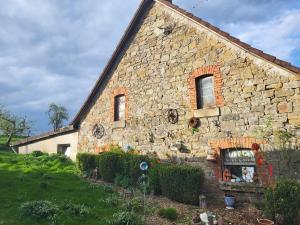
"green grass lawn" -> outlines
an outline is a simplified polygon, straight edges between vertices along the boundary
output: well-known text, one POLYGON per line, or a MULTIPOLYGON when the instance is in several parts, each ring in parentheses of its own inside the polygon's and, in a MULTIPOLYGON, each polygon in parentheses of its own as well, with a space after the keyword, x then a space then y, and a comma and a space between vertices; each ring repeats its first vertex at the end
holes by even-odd
POLYGON ((56 219, 56 224, 63 225, 106 225, 106 219, 111 217, 118 209, 106 205, 101 201, 111 195, 103 186, 94 184, 92 185, 85 180, 76 175, 76 167, 72 162, 63 157, 42 155, 38 157, 31 155, 19 155, 11 153, 0 152, 0 225, 35 225, 52 224, 49 220, 31 216, 25 216, 21 213, 20 206, 25 202, 39 200, 48 200, 56 204, 59 208, 59 212, 56 219), (67 201, 79 205, 85 205, 90 211, 87 215, 81 216, 73 214, 67 210, 63 210, 63 207, 67 201))

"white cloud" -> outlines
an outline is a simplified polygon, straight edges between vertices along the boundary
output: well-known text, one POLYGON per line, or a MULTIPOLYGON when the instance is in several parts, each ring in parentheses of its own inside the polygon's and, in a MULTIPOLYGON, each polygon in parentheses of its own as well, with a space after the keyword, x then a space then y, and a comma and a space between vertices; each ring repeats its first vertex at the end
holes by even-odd
POLYGON ((290 61, 293 60, 292 54, 295 50, 300 51, 300 31, 299 27, 300 21, 300 9, 296 10, 291 10, 283 12, 282 14, 271 20, 266 22, 258 23, 252 23, 251 21, 244 23, 238 23, 230 24, 224 28, 229 31, 242 40, 253 45, 254 46, 269 53, 274 55, 279 58, 290 61))
MULTIPOLYGON (((141 0, 129 0, 124 5, 124 0, 89 0, 83 1, 63 0, 0 0, 0 104, 4 104, 10 109, 33 120, 37 120, 37 132, 48 129, 45 112, 50 101, 65 105, 70 111, 71 118, 75 115, 97 79, 101 71, 111 54, 139 4, 141 0)), ((298 0, 285 1, 281 0, 234 0, 230 1, 226 0, 199 0, 200 4, 193 9, 196 1, 174 0, 174 2, 223 29, 236 35, 243 40, 284 59, 291 59, 291 55, 300 44, 299 39, 300 35, 298 30, 300 4, 298 0)))

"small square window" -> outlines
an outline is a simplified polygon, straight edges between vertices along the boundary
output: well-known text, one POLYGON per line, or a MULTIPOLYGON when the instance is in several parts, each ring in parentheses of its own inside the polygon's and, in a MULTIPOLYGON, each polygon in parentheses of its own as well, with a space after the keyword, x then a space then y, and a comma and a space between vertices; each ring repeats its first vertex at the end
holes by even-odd
POLYGON ((57 152, 58 154, 67 155, 69 154, 68 149, 70 152, 70 144, 58 144, 57 147, 57 152))
POLYGON ((198 109, 215 106, 215 97, 214 93, 213 76, 211 75, 207 75, 207 76, 196 78, 196 91, 197 103, 197 107, 198 109))
POLYGON ((114 103, 114 121, 126 120, 125 119, 125 106, 126 102, 125 99, 125 95, 117 95, 119 96, 115 96, 114 103))

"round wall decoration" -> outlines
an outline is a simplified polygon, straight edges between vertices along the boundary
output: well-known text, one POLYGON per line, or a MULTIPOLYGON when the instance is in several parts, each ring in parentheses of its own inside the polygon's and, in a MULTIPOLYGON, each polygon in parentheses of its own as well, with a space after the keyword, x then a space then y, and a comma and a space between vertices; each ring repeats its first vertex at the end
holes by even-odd
POLYGON ((194 117, 190 118, 189 122, 189 126, 193 128, 196 128, 200 126, 200 120, 198 119, 199 118, 194 117))
POLYGON ((178 121, 178 111, 175 109, 170 109, 166 110, 166 117, 169 123, 170 122, 172 124, 176 124, 178 121))
POLYGON ((95 124, 92 131, 93 136, 97 138, 97 139, 101 139, 105 134, 105 130, 104 127, 100 124, 95 124))

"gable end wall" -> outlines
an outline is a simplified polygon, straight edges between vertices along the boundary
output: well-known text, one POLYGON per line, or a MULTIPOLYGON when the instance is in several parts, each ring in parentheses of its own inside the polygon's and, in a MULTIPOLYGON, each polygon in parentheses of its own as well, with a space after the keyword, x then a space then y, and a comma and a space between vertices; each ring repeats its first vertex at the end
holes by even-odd
POLYGON ((176 156, 192 164, 204 167, 208 175, 212 173, 211 165, 206 160, 207 152, 210 148, 209 142, 216 140, 226 139, 229 131, 233 137, 252 137, 255 129, 264 124, 268 116, 272 115, 274 129, 291 129, 299 138, 300 114, 300 78, 274 65, 256 57, 182 16, 158 3, 154 3, 126 49, 111 74, 111 78, 94 104, 80 124, 78 152, 94 152, 102 146, 109 144, 130 145, 144 152, 155 152, 162 158, 176 156), (189 80, 194 71, 216 65, 220 70, 219 94, 222 98, 222 103, 215 108, 200 111, 194 109, 190 95, 189 80), (113 111, 111 98, 113 91, 119 88, 126 88, 128 97, 127 108, 129 116, 125 123, 125 127, 115 127, 111 119, 113 111), (171 124, 167 122, 165 114, 167 109, 177 109, 179 116, 178 124, 171 124), (101 123, 105 129, 105 136, 99 140, 92 136, 92 129, 95 123, 101 123), (188 120, 194 116, 201 117, 199 131, 193 134, 188 125, 188 120), (183 153, 171 151, 169 146, 181 140, 191 153, 183 153), (163 28, 172 27, 172 34, 164 35, 163 28))

